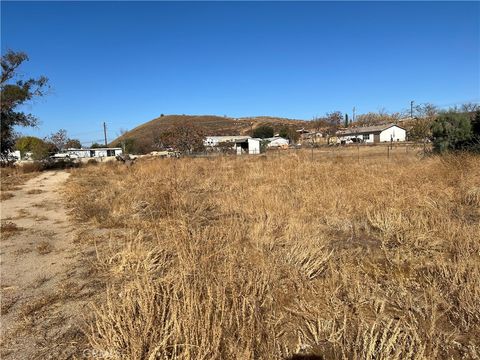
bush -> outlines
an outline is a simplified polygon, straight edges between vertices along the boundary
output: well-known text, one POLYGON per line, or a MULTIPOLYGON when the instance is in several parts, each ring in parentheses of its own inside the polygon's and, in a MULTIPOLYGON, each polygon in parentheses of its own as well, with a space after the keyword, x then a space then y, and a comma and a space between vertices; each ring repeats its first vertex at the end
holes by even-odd
POLYGON ((439 115, 432 125, 432 132, 434 151, 441 153, 448 151, 467 149, 473 139, 472 126, 470 120, 466 114, 449 112, 439 115))
POLYGON ((253 132, 253 137, 258 138, 263 138, 261 139, 273 137, 274 135, 274 130, 272 127, 265 125, 264 125, 257 127, 253 132))
POLYGON ((15 148, 21 152, 22 158, 25 156, 25 153, 30 152, 32 153, 32 160, 40 160, 45 158, 56 149, 52 149, 52 145, 39 138, 31 136, 24 136, 26 137, 21 137, 16 141, 15 148))

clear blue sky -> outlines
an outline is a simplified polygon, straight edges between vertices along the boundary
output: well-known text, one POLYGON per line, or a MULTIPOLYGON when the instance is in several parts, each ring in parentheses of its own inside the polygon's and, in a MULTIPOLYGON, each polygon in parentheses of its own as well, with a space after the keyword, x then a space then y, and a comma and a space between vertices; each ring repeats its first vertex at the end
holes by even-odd
POLYGON ((42 137, 62 127, 85 143, 102 138, 102 122, 107 121, 110 139, 116 136, 120 128, 130 129, 161 114, 211 114, 234 116, 270 115, 306 119, 334 110, 350 113, 354 105, 359 113, 385 108, 391 112, 408 108, 410 100, 446 105, 480 98, 480 2, 148 2, 1 2, 1 48, 26 51, 31 59, 21 70, 26 75, 46 75, 51 80, 52 94, 26 108, 41 119, 40 129, 22 131, 42 137))

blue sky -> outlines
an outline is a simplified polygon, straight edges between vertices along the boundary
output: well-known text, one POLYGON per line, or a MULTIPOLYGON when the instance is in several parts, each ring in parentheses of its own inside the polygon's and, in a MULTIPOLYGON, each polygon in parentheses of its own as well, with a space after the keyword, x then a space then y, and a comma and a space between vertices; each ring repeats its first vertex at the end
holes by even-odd
POLYGON ((351 113, 353 105, 361 113, 386 108, 389 112, 408 108, 410 100, 435 103, 444 106, 469 100, 480 100, 480 2, 124 2, 1 2, 1 49, 21 50, 29 53, 30 61, 21 69, 24 75, 47 75, 53 88, 49 95, 24 108, 39 116, 42 125, 37 129, 24 129, 23 133, 44 136, 63 127, 73 136, 85 142, 102 139, 102 123, 107 121, 110 140, 116 136, 120 128, 130 129, 161 114, 213 114, 237 117, 259 115, 268 115, 306 119, 335 110, 351 113))

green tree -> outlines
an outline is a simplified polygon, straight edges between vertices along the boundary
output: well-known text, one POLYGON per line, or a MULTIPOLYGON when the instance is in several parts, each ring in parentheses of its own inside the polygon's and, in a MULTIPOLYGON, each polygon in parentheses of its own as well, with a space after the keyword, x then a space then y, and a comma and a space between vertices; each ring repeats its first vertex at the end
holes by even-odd
POLYGON ((472 125, 467 115, 463 113, 447 112, 439 115, 436 120, 432 124, 432 134, 434 149, 437 152, 441 153, 454 150, 466 149, 473 138, 472 125))
POLYGON ((92 148, 102 148, 106 146, 104 144, 100 144, 96 142, 95 142, 89 147, 92 148))
POLYGON ((266 125, 262 125, 254 129, 253 132, 252 136, 255 138, 259 138, 263 139, 273 137, 274 135, 274 129, 270 126, 266 125))
POLYGON ((25 136, 17 139, 15 144, 15 148, 21 152, 22 157, 24 157, 26 153, 31 152, 33 160, 40 160, 45 158, 55 151, 54 145, 43 140, 39 138, 31 136, 25 136))
POLYGON ((296 143, 298 140, 300 136, 299 134, 294 128, 286 126, 283 126, 279 131, 279 136, 283 138, 287 139, 292 143, 296 143))
POLYGON ((346 129, 349 125, 349 119, 348 114, 345 114, 344 126, 346 129))
POLYGON ((36 125, 38 120, 34 115, 16 110, 19 106, 24 105, 35 98, 43 96, 48 88, 48 79, 43 76, 36 78, 31 78, 24 80, 17 78, 17 72, 22 63, 28 60, 27 54, 22 52, 16 52, 9 50, 1 58, 1 64, 2 70, 1 74, 0 87, 1 128, 0 141, 0 154, 3 156, 14 147, 16 135, 14 130, 15 126, 31 127, 36 125))
POLYGON ((471 123, 472 127, 472 134, 474 138, 479 140, 480 142, 480 110, 475 111, 475 115, 471 123))
POLYGON ((472 138, 470 143, 468 147, 468 150, 480 153, 480 110, 478 110, 474 113, 474 117, 471 121, 472 133, 472 138))
POLYGON ((431 132, 433 120, 426 118, 415 118, 412 123, 409 132, 409 140, 422 141, 427 141, 431 136, 431 132))

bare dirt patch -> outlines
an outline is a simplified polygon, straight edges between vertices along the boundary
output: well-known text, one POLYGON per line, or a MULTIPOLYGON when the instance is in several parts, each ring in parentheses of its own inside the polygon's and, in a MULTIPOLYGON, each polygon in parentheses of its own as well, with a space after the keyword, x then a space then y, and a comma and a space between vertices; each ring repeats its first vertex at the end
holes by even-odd
MULTIPOLYGON (((85 245, 72 242, 75 238, 74 228, 68 220, 60 192, 69 176, 67 172, 58 171, 44 173, 27 181, 23 186, 16 182, 17 190, 12 190, 14 195, 1 203, 2 262, 1 269, 2 286, 1 291, 1 333, 2 339, 0 355, 2 359, 35 359, 80 357, 85 347, 85 339, 80 329, 87 300, 96 294, 89 285, 91 279, 82 275, 85 258, 83 254, 85 245)), ((18 177, 25 174, 13 174, 18 177)))

